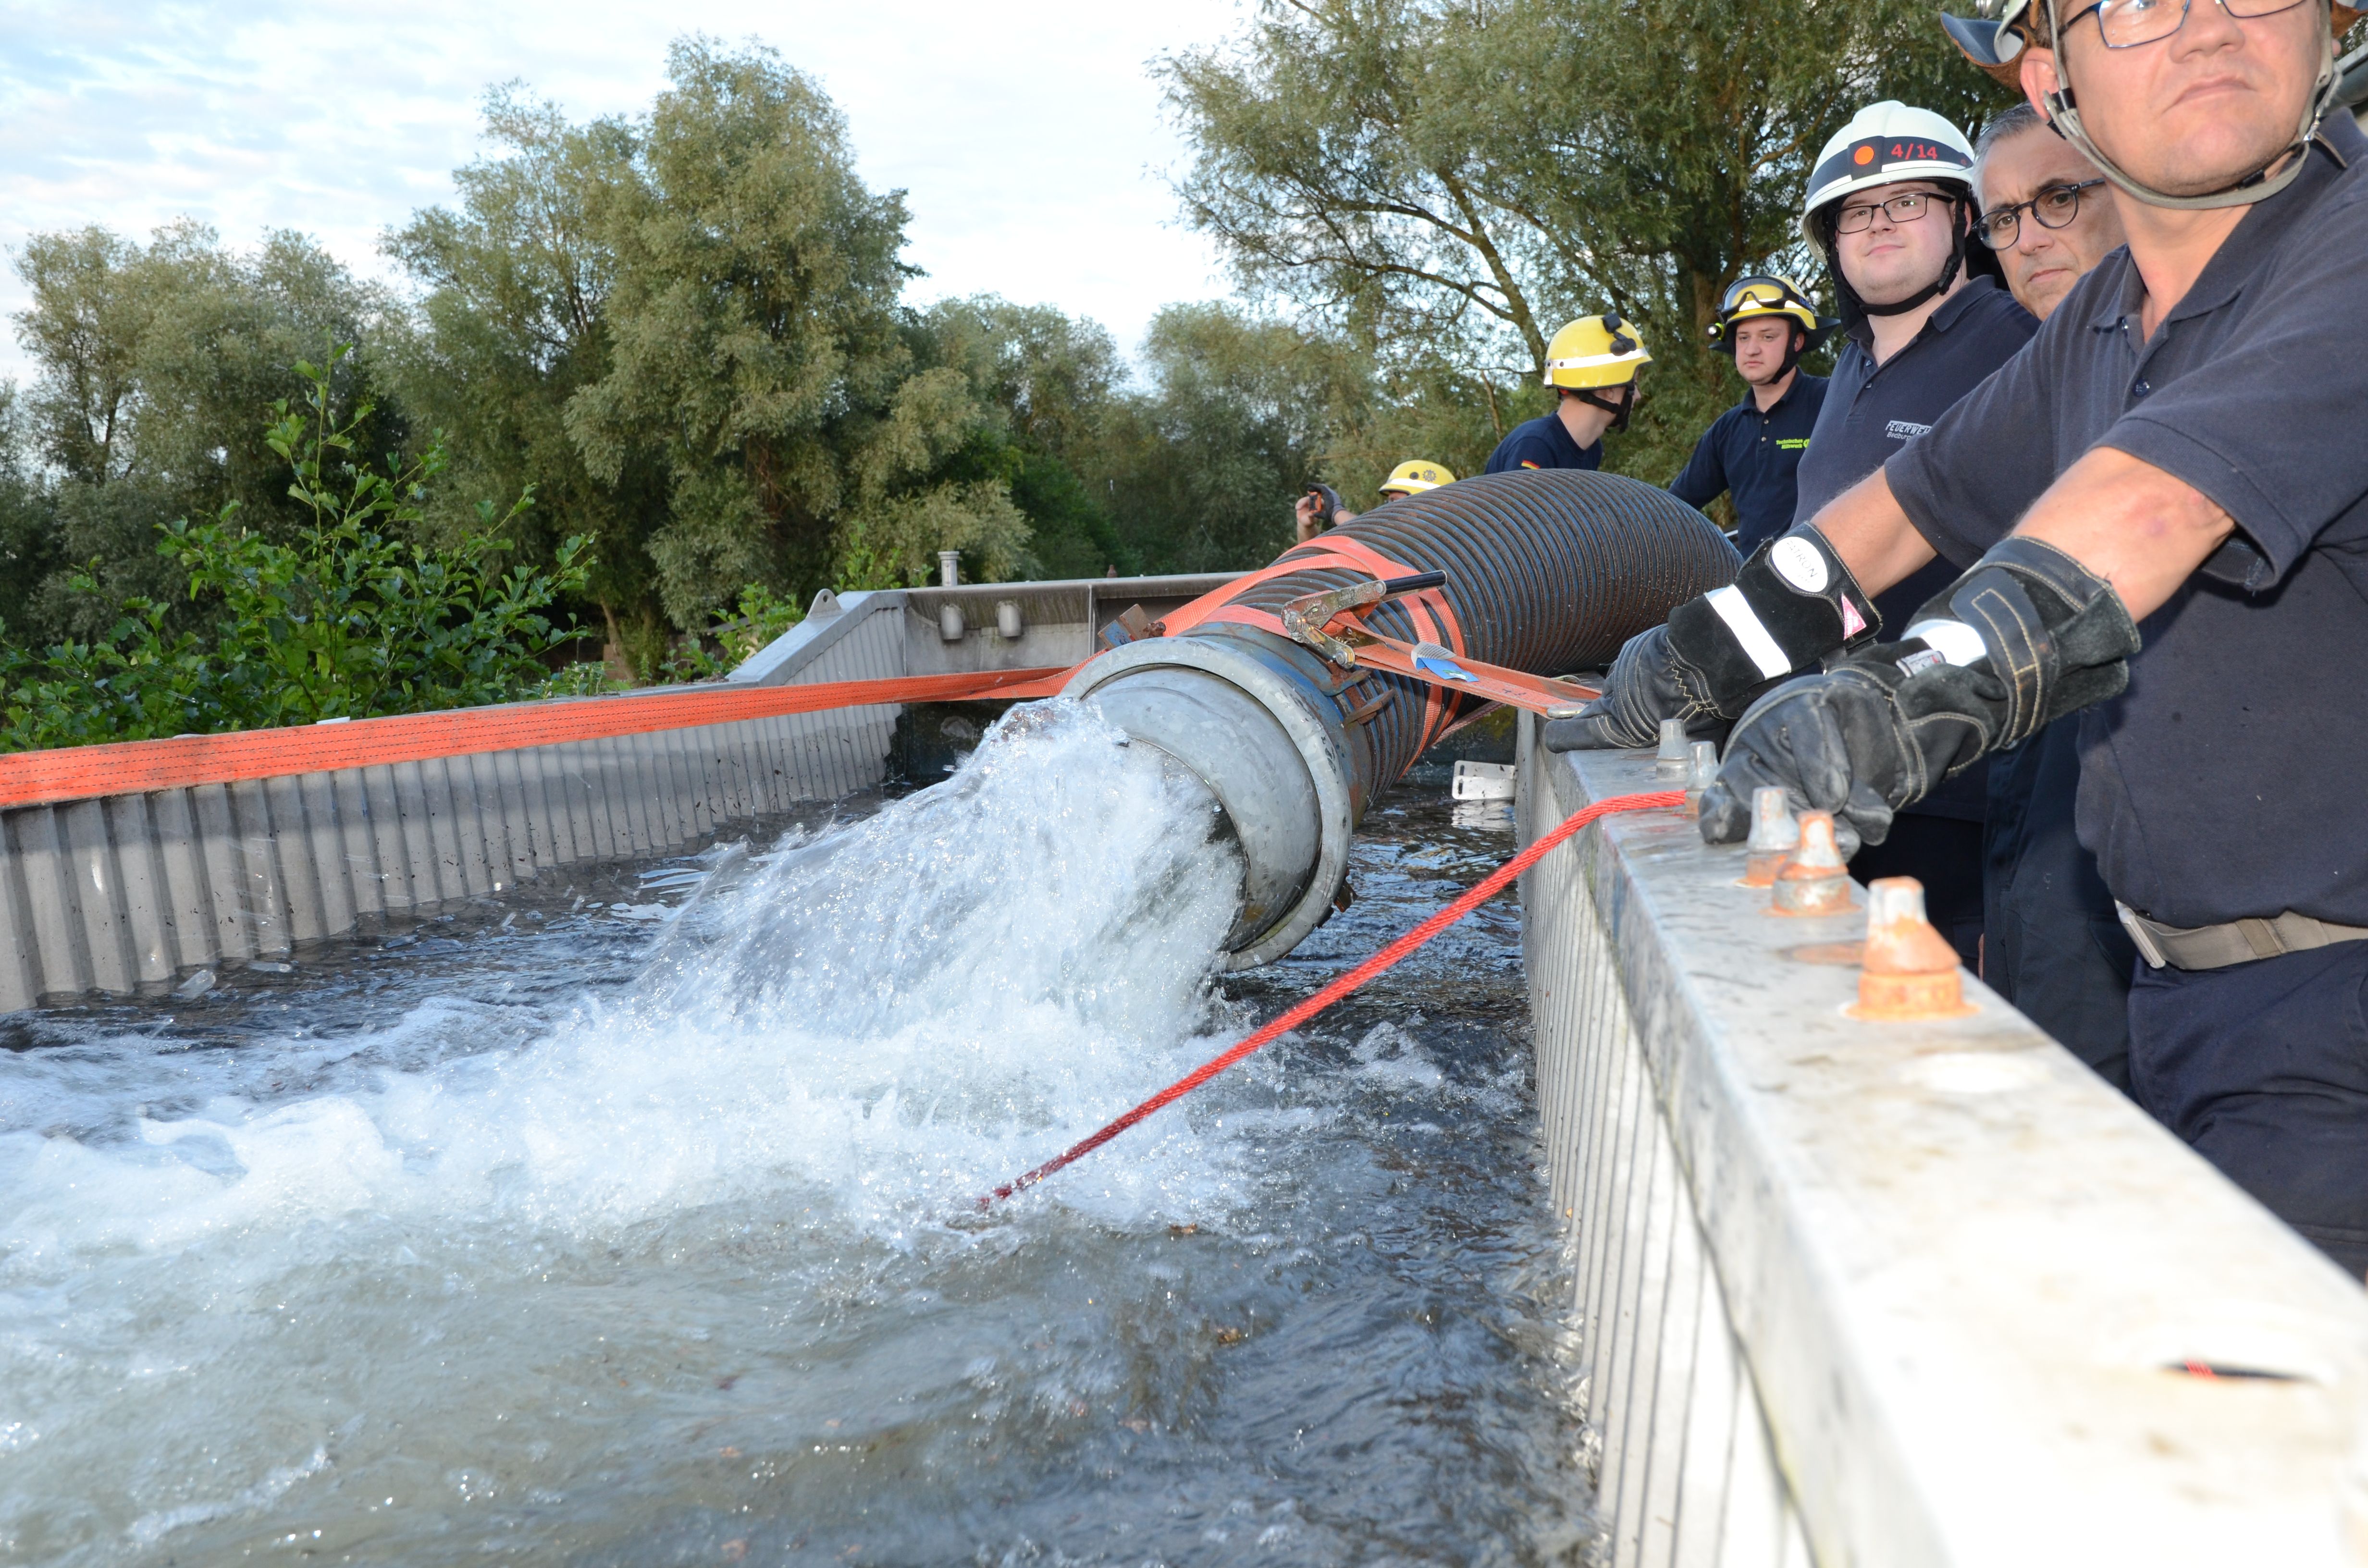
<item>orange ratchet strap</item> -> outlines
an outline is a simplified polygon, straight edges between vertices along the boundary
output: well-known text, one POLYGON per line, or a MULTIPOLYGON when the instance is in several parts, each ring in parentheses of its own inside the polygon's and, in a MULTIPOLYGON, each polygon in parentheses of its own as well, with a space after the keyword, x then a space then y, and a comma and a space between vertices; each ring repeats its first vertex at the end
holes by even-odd
POLYGON ((561 699, 178 738, 40 750, 0 756, 0 809, 614 737, 844 708, 986 698, 1013 699, 1052 695, 1067 677, 1066 668, 1037 667, 1012 671, 758 687, 715 684, 600 698, 561 699))

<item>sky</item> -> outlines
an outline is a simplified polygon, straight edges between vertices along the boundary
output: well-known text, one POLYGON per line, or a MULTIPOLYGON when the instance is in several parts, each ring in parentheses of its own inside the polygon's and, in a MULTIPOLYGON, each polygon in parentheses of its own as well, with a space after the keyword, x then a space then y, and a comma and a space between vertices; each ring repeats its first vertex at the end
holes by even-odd
MULTIPOLYGON (((1213 248, 1180 226, 1165 176, 1185 158, 1146 65, 1162 53, 1218 41, 1247 20, 1246 0, 1177 0, 1139 7, 1103 0, 749 6, 684 0, 634 6, 597 0, 412 0, 389 7, 252 3, 184 6, 147 0, 0 0, 0 244, 14 254, 30 233, 95 224, 144 239, 159 223, 191 215, 243 248, 274 227, 306 232, 359 271, 387 278, 377 241, 417 209, 452 200, 450 172, 477 155, 481 100, 487 86, 518 79, 575 119, 643 110, 663 86, 666 47, 683 33, 767 43, 820 82, 847 118, 861 176, 874 188, 905 187, 912 218, 905 260, 927 270, 911 299, 987 291, 1094 317, 1131 347, 1161 304, 1221 296, 1229 287, 1213 248)), ((11 331, 0 335, 0 377, 24 378, 28 368, 11 331)), ((23 310, 27 296, 12 269, 0 269, 0 315, 23 310)))

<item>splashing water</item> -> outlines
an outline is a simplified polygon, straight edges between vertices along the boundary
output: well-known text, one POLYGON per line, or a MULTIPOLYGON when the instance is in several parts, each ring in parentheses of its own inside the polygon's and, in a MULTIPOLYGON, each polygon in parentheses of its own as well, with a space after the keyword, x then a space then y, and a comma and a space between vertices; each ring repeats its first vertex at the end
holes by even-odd
MULTIPOLYGON (((363 1562, 473 1562, 497 1551, 619 1561, 746 1555, 733 1512, 830 1521, 827 1542, 783 1528, 756 1539, 779 1557, 859 1561, 874 1501, 905 1519, 897 1557, 933 1562, 1003 1536, 982 1513, 1006 1457, 1069 1468, 1087 1413, 1118 1411, 1116 1435, 1189 1432, 1206 1415, 1206 1346, 1135 1346, 1178 1332, 1149 1307, 1199 1278, 1209 1301, 1302 1254, 1263 1231, 1297 1146, 1334 1111, 1284 1101, 1274 1064, 999 1223, 948 1222, 976 1192, 1062 1146, 1212 1050, 1243 1021, 1210 979, 1241 876, 1205 790, 1072 704, 1016 708, 951 781, 848 824, 789 833, 771 852, 712 851, 653 936, 636 903, 552 921, 550 933, 425 937, 358 983, 209 999, 248 1011, 225 1030, 156 1007, 0 1061, 0 1562, 211 1561, 268 1546, 363 1562), (1138 1249, 1245 1230, 1247 1251, 1145 1263, 1138 1249)), ((1398 1095, 1458 1096, 1420 1050, 1370 1032, 1342 1068, 1398 1095)), ((1260 1500, 1258 1537, 1315 1539, 1289 1496, 1260 1500)))

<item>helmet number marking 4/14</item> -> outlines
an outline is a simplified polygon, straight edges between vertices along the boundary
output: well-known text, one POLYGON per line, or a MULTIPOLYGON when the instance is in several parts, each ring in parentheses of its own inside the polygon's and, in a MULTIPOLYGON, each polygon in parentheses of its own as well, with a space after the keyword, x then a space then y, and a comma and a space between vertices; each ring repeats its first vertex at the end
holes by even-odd
POLYGON ((1777 540, 1771 547, 1770 564, 1786 583, 1804 593, 1821 594, 1827 585, 1828 575, 1826 562, 1816 547, 1804 539, 1789 536, 1777 540))

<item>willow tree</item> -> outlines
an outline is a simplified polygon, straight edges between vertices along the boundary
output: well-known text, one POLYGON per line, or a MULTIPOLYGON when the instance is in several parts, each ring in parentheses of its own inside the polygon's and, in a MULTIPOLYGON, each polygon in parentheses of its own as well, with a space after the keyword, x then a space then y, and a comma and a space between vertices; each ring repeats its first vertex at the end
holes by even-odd
POLYGON ((571 534, 594 538, 599 563, 590 586, 612 633, 647 663, 674 628, 697 630, 752 585, 800 597, 821 586, 905 582, 932 564, 936 549, 963 548, 983 575, 1020 568, 1030 529, 1002 478, 960 460, 1006 416, 959 369, 927 363, 927 332, 899 297, 912 272, 899 262, 906 218, 901 191, 872 192, 858 177, 843 121, 821 89, 770 51, 689 38, 671 47, 667 85, 644 114, 575 124, 510 88, 488 101, 488 155, 458 173, 459 205, 420 212, 385 244, 424 288, 411 332, 381 358, 381 377, 422 422, 448 429, 461 464, 536 485, 540 506, 522 545, 539 554, 571 534))
POLYGON ((612 267, 605 305, 607 372, 570 397, 567 426, 595 474, 619 476, 638 449, 654 449, 667 474, 668 520, 645 541, 668 614, 686 626, 749 582, 801 586, 823 583, 852 556, 903 575, 931 544, 969 549, 988 572, 1010 568, 1028 536, 1025 521, 992 482, 930 484, 931 472, 994 418, 955 369, 916 370, 898 296, 911 271, 898 261, 906 217, 901 191, 872 192, 857 177, 842 117, 811 80, 760 47, 732 53, 693 38, 669 51, 669 85, 639 129, 631 176, 599 188, 590 210, 612 267))
POLYGON ((1794 226, 1808 165, 1821 144, 1861 104, 1890 96, 1926 105, 1972 130, 2003 96, 1951 51, 1923 0, 1269 0, 1240 35, 1164 62, 1170 106, 1196 152, 1178 186, 1190 222, 1222 244, 1245 285, 1361 335, 1389 365, 1462 379, 1496 429, 1537 408, 1546 341, 1564 319, 1609 309, 1641 324, 1657 358, 1636 437, 1613 448, 1616 463, 1662 479, 1711 411, 1735 394, 1702 337, 1724 288, 1743 272, 1773 265, 1807 271, 1794 226))
POLYGON ((448 539, 465 536, 478 520, 443 499, 535 491, 536 506, 507 522, 520 562, 546 565, 571 537, 591 541, 586 597, 605 621, 609 641, 655 664, 669 639, 658 618, 655 574, 643 545, 667 520, 666 476, 654 450, 639 446, 603 475, 595 475, 566 426, 567 401, 609 369, 605 312, 614 267, 591 214, 598 192, 631 178, 638 138, 631 123, 612 117, 577 125, 511 85, 487 96, 483 133, 494 151, 453 173, 458 206, 423 210, 381 245, 422 287, 416 309, 399 321, 372 358, 375 377, 422 429, 440 431, 452 457, 451 480, 428 505, 427 528, 448 539))
MULTIPOLYGON (((254 250, 228 248, 213 230, 186 220, 159 228, 145 244, 97 227, 32 235, 12 259, 30 300, 13 323, 34 373, 0 437, 27 449, 6 457, 28 464, 40 482, 40 504, 31 516, 17 506, 6 600, 18 636, 90 635, 114 622, 122 598, 142 595, 186 608, 186 578, 156 551, 155 525, 239 502, 245 525, 284 539, 300 530, 282 461, 262 438, 263 413, 276 398, 301 396, 304 383, 289 367, 336 341, 373 343, 387 301, 310 240, 290 233, 268 233, 254 250), (99 594, 73 593, 70 578, 93 563, 99 594)), ((361 426, 357 437, 374 457, 402 440, 401 422, 383 411, 361 426)), ((363 396, 359 376, 341 366, 334 388, 341 415, 363 396)))

